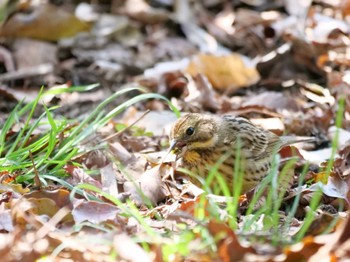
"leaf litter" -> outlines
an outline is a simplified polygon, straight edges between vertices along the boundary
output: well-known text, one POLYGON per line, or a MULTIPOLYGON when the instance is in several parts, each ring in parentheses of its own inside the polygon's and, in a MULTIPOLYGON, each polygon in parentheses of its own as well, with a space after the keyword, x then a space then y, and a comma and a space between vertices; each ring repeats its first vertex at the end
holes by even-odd
MULTIPOLYGON (((0 253, 4 261, 33 261, 44 258, 59 261, 68 258, 74 261, 312 261, 318 260, 345 261, 349 258, 348 212, 349 198, 349 60, 347 52, 349 43, 347 19, 350 13, 348 0, 335 3, 327 1, 288 1, 284 3, 263 1, 237 1, 233 4, 222 1, 189 2, 185 1, 137 1, 87 5, 24 2, 1 6, 6 13, 0 31, 4 41, 1 48, 0 127, 7 132, 1 135, 1 146, 0 229, 0 253), (42 170, 36 156, 40 148, 32 152, 34 161, 21 162, 21 158, 10 168, 6 156, 26 122, 18 115, 16 124, 7 129, 4 125, 17 103, 34 101, 40 85, 45 85, 50 91, 99 82, 102 86, 86 92, 54 93, 39 101, 31 125, 50 106, 60 105, 54 116, 62 115, 79 123, 102 101, 126 84, 144 86, 150 91, 166 96, 182 112, 207 112, 247 117, 255 123, 280 135, 286 134, 317 137, 316 142, 281 149, 278 171, 281 176, 285 166, 290 165, 282 183, 274 196, 281 197, 281 204, 273 214, 263 206, 270 196, 265 189, 251 214, 249 203, 254 200, 254 192, 237 199, 211 195, 187 183, 183 170, 174 170, 173 160, 166 156, 169 128, 176 118, 165 103, 154 99, 137 103, 126 111, 122 117, 111 119, 87 140, 77 144, 77 154, 61 163, 57 161, 42 170), (55 180, 43 178, 56 166, 63 164, 55 180), (337 119, 342 100, 344 105, 341 124, 337 119), (238 201, 234 214, 229 208, 231 201, 238 201), (304 229, 309 214, 313 214, 310 226, 304 229), (320 205, 315 209, 313 201, 320 197, 320 205), (40 171, 30 177, 37 164, 40 171), (73 12, 90 14, 76 17, 73 12), (338 136, 338 145, 331 144, 338 136), (84 16, 91 20, 82 21, 84 16)), ((26 139, 26 147, 38 143, 47 130, 56 129, 52 124, 37 127, 26 139)), ((55 145, 41 144, 43 148, 59 149, 76 124, 68 124, 55 145)), ((134 95, 129 94, 113 102, 106 110, 111 110, 134 95)))

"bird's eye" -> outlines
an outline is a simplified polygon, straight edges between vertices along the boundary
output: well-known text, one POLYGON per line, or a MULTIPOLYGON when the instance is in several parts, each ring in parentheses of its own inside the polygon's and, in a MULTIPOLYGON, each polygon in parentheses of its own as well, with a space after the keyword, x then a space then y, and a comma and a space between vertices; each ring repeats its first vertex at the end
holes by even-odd
POLYGON ((190 136, 194 133, 194 128, 193 127, 189 127, 186 131, 186 133, 189 137, 190 136))

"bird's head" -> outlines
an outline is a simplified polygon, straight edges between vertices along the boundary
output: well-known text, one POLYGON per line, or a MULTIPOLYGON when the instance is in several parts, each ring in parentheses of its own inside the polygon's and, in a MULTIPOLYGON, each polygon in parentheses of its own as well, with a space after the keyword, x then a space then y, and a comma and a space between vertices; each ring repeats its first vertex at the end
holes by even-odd
POLYGON ((202 114, 191 113, 185 115, 177 120, 173 126, 171 130, 170 136, 171 144, 171 149, 175 149, 175 153, 181 156, 188 150, 192 150, 210 148, 214 147, 218 140, 218 128, 217 121, 216 117, 202 114))

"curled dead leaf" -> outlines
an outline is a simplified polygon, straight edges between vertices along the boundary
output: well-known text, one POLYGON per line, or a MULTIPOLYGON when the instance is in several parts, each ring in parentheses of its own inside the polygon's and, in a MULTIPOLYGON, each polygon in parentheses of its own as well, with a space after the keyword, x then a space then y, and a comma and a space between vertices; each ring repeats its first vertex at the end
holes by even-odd
POLYGON ((178 208, 178 209, 187 213, 193 216, 195 215, 195 210, 200 207, 203 206, 203 208, 205 211, 205 217, 210 216, 208 209, 209 204, 207 199, 199 197, 196 197, 198 198, 192 200, 186 201, 180 204, 178 208))
POLYGON ((170 168, 168 165, 158 165, 144 172, 140 178, 134 181, 130 182, 124 182, 124 191, 131 194, 130 198, 135 202, 137 206, 141 206, 143 204, 150 204, 154 206, 161 201, 165 199, 166 195, 166 192, 164 188, 164 184, 161 178, 162 174, 166 174, 170 168))
POLYGON ((294 146, 293 146, 287 145, 289 146, 285 146, 279 151, 279 155, 280 153, 282 159, 290 158, 293 157, 297 157, 301 159, 303 159, 303 156, 300 154, 299 149, 294 146))
POLYGON ((94 179, 81 168, 75 166, 69 165, 68 164, 65 168, 68 173, 71 174, 71 177, 66 180, 72 185, 76 185, 82 183, 88 183, 93 185, 99 188, 102 188, 100 181, 94 179))
POLYGON ((46 198, 50 199, 60 208, 68 206, 68 207, 72 207, 69 197, 70 192, 64 189, 59 189, 55 190, 39 190, 33 191, 22 196, 28 199, 32 198, 35 199, 46 198))
POLYGON ((194 78, 189 80, 188 89, 188 95, 189 96, 185 97, 185 102, 190 104, 197 103, 204 109, 214 112, 218 110, 220 106, 219 105, 219 100, 211 84, 208 80, 206 76, 202 74, 198 74, 193 77, 194 78))
MULTIPOLYGON (((26 225, 28 220, 33 216, 38 216, 42 222, 45 222, 48 218, 52 218, 60 209, 64 207, 68 207, 68 205, 59 205, 63 203, 56 199, 56 202, 54 199, 46 197, 39 197, 40 194, 32 194, 36 197, 30 197, 27 193, 27 195, 21 198, 16 202, 13 205, 11 212, 14 221, 16 225, 26 225)), ((64 222, 69 222, 73 220, 71 213, 69 213, 63 217, 61 221, 64 222)), ((51 198, 53 196, 47 195, 51 198)))
POLYGON ((215 239, 217 239, 218 251, 220 257, 224 262, 235 261, 242 261, 245 255, 249 253, 255 253, 252 247, 243 247, 239 241, 236 235, 232 229, 222 222, 218 222, 211 220, 208 225, 208 229, 215 239))
POLYGON ((323 193, 328 196, 333 197, 334 197, 346 200, 349 205, 350 201, 348 196, 349 192, 349 187, 348 183, 337 174, 333 174, 329 176, 326 185, 321 182, 314 184, 308 189, 311 191, 315 191, 322 190, 323 193))
POLYGON ((307 261, 307 259, 317 252, 320 247, 323 246, 323 243, 318 243, 316 242, 314 237, 309 236, 305 238, 300 242, 284 249, 284 254, 285 256, 283 261, 285 262, 300 261, 307 261))
POLYGON ((51 217, 55 214, 56 214, 59 209, 56 204, 52 199, 46 198, 28 198, 28 201, 33 204, 33 206, 31 210, 34 214, 39 215, 46 215, 50 217, 51 217))

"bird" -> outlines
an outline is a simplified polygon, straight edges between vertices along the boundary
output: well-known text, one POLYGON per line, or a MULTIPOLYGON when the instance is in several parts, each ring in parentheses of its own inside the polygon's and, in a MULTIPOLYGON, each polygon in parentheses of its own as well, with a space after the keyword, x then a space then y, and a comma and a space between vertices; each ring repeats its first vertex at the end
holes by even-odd
MULTIPOLYGON (((217 171, 221 174, 228 188, 234 188, 235 175, 234 168, 238 157, 243 175, 241 194, 245 193, 255 188, 268 174, 271 169, 274 157, 283 146, 298 142, 302 142, 308 139, 295 139, 289 136, 279 136, 270 131, 255 125, 246 118, 227 115, 222 116, 197 113, 188 113, 177 120, 173 125, 170 132, 170 148, 176 155, 176 161, 180 161, 178 166, 185 169, 196 176, 188 176, 188 180, 199 187, 203 186, 203 181, 196 179, 199 177, 205 180, 213 166, 218 165, 217 171)), ((215 187, 215 180, 212 180, 211 188, 215 187)))

